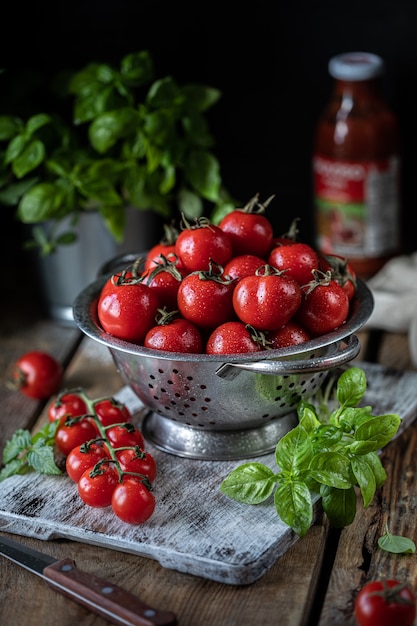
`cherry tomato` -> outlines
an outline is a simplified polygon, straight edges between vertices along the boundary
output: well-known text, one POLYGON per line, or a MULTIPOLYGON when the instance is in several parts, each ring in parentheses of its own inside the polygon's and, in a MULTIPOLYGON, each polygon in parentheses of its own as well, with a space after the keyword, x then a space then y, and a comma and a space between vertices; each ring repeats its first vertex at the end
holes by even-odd
POLYGON ((283 326, 277 330, 268 332, 266 338, 269 343, 270 341, 269 347, 272 349, 279 349, 301 344, 311 339, 309 333, 292 319, 283 326))
POLYGON ((157 472, 157 466, 154 457, 149 453, 136 447, 135 449, 127 449, 116 452, 117 458, 120 464, 121 469, 125 472, 132 472, 144 475, 152 482, 155 480, 157 472))
POLYGON ((147 332, 155 323, 155 317, 161 302, 156 292, 147 285, 141 283, 134 279, 130 282, 129 276, 124 283, 116 284, 106 283, 99 298, 97 312, 99 320, 104 330, 117 338, 134 343, 141 343, 147 332))
POLYGON ((261 257, 253 255, 247 254, 233 257, 226 265, 224 268, 224 274, 237 281, 246 276, 255 274, 256 270, 265 265, 265 261, 261 257))
POLYGON ((297 321, 313 336, 319 336, 327 333, 341 326, 347 319, 349 312, 349 300, 343 287, 336 281, 330 278, 326 278, 322 280, 318 280, 313 288, 306 288, 303 293, 302 301, 296 315, 297 321))
POLYGON ((74 482, 78 482, 82 475, 87 469, 92 468, 101 460, 110 458, 102 445, 98 443, 92 443, 91 445, 87 443, 77 446, 71 450, 66 459, 66 470, 68 475, 74 482))
POLYGON ((93 405, 97 416, 100 422, 104 426, 108 426, 114 424, 119 424, 129 422, 131 422, 132 417, 130 412, 126 405, 117 401, 117 400, 111 397, 99 401, 93 405))
POLYGON ((249 327, 240 321, 230 321, 218 326, 210 335, 206 344, 206 354, 229 354, 255 352, 262 350, 263 348, 253 331, 249 327))
POLYGON ((177 295, 180 284, 183 277, 180 271, 176 268, 175 264, 165 259, 158 264, 151 270, 143 273, 143 283, 153 289, 158 296, 162 307, 167 307, 168 310, 173 310, 177 308, 177 295))
POLYGON ((164 237, 156 245, 152 246, 145 257, 144 266, 145 271, 153 268, 160 263, 162 257, 172 260, 176 260, 177 262, 178 269, 180 269, 177 258, 175 254, 175 243, 178 236, 178 232, 176 228, 170 225, 164 225, 164 237))
POLYGON ((233 250, 233 256, 248 254, 266 258, 271 247, 273 238, 273 228, 268 218, 262 214, 265 205, 259 204, 257 196, 242 209, 237 209, 225 215, 218 225, 224 232, 228 234, 232 242, 233 250))
POLYGON ((132 477, 124 477, 122 483, 119 483, 114 490, 111 501, 112 508, 117 517, 130 524, 139 524, 148 520, 153 514, 155 507, 155 498, 152 492, 140 481, 132 477))
POLYGON ((69 425, 64 424, 68 417, 64 416, 59 419, 59 424, 55 436, 55 443, 56 445, 63 455, 67 456, 71 451, 71 450, 80 445, 98 437, 98 432, 93 422, 87 418, 83 418, 69 425))
POLYGON ((233 301, 234 281, 223 274, 223 270, 219 267, 213 267, 207 272, 199 272, 191 273, 183 279, 178 292, 178 308, 181 315, 198 326, 204 328, 213 328, 221 324, 234 318, 233 301))
POLYGON ((92 507, 103 508, 111 505, 113 492, 119 483, 119 476, 117 471, 111 463, 106 463, 101 465, 99 469, 95 470, 91 467, 84 471, 78 482, 78 492, 83 502, 92 507))
POLYGON ((179 317, 166 316, 159 320, 157 325, 149 330, 144 340, 144 346, 152 349, 172 352, 189 353, 199 354, 203 352, 203 342, 200 330, 192 321, 179 317))
POLYGON ((138 446, 143 450, 145 447, 145 441, 141 431, 132 424, 126 423, 127 424, 111 426, 106 429, 106 436, 110 444, 113 448, 138 446))
POLYGON ((47 353, 40 351, 32 351, 24 354, 18 359, 14 367, 13 374, 13 378, 16 388, 29 397, 41 400, 49 397, 58 391, 62 381, 63 373, 61 364, 53 357, 47 353))
POLYGON ((53 422, 63 416, 78 417, 87 414, 88 411, 87 406, 83 398, 79 395, 75 393, 65 393, 61 395, 51 403, 48 409, 48 421, 53 422))
POLYGON ((320 264, 320 268, 323 272, 332 271, 334 279, 341 284, 350 300, 352 299, 356 292, 357 287, 356 274, 348 260, 338 255, 320 255, 319 260, 320 264))
POLYGON ((367 583, 359 592, 354 601, 354 614, 359 626, 413 626, 416 614, 416 598, 414 593, 408 586, 395 580, 390 579, 386 580, 375 581, 367 583))
POLYGON ((265 266, 254 275, 248 276, 238 282, 233 292, 233 303, 234 309, 239 319, 246 324, 249 324, 258 330, 275 330, 288 322, 298 310, 302 298, 301 289, 297 281, 274 269, 269 266, 265 266))
POLYGON ((306 285, 313 280, 313 270, 319 269, 319 261, 317 253, 312 247, 307 244, 294 242, 289 245, 280 245, 273 249, 270 254, 267 262, 281 271, 285 271, 287 276, 290 276, 296 280, 300 286, 306 285))
POLYGON ((205 271, 209 270, 210 262, 213 261, 223 267, 229 261, 232 256, 232 243, 230 237, 222 229, 215 225, 204 221, 200 221, 194 226, 182 230, 177 239, 175 246, 175 251, 182 264, 188 272, 200 271, 205 271))

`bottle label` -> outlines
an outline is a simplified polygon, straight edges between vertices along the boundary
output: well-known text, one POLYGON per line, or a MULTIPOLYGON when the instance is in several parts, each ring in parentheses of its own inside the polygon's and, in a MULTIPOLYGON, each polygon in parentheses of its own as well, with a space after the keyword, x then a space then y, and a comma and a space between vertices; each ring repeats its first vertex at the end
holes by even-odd
POLYGON ((334 160, 315 155, 313 163, 316 213, 317 241, 318 249, 325 254, 335 254, 352 258, 372 258, 388 256, 398 249, 400 242, 400 210, 399 177, 400 160, 398 156, 393 156, 388 159, 363 162, 334 160))

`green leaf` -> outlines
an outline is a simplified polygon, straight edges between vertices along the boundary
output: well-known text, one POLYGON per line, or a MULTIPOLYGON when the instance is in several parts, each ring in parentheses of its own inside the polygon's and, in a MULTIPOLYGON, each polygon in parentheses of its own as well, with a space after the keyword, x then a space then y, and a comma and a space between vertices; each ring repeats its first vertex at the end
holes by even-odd
POLYGON ((63 204, 65 196, 64 191, 57 186, 50 183, 41 183, 29 189, 20 202, 18 208, 18 215, 20 220, 24 223, 34 223, 46 220, 60 214, 63 204))
POLYGON ((309 469, 311 475, 317 482, 340 489, 349 489, 352 485, 352 480, 349 459, 341 453, 324 451, 315 455, 311 461, 309 469))
POLYGON ((368 507, 374 496, 376 489, 376 481, 372 466, 367 461, 367 456, 359 456, 351 459, 351 467, 354 475, 360 488, 363 500, 363 504, 364 508, 368 507))
MULTIPOLYGON (((356 441, 364 441, 373 442, 375 450, 381 449, 390 442, 397 432, 401 422, 401 418, 396 414, 388 414, 381 416, 375 416, 359 426, 355 432, 354 436, 356 441)), ((366 452, 370 452, 369 448, 366 452)))
POLYGON ((16 135, 22 132, 24 127, 23 121, 19 118, 14 116, 6 115, 0 115, 0 141, 7 141, 11 139, 16 135))
POLYGON ((203 150, 193 150, 187 157, 184 167, 186 178, 194 189, 204 198, 211 201, 216 202, 219 196, 221 181, 219 161, 210 152, 203 150))
POLYGON ((378 539, 378 546, 382 549, 388 552, 398 554, 414 554, 416 551, 416 546, 413 540, 409 538, 390 534, 387 527, 386 529, 386 533, 378 539))
POLYGON ((182 87, 182 92, 185 96, 187 103, 190 103, 194 109, 202 112, 207 110, 217 103, 222 96, 222 92, 217 89, 207 85, 189 84, 182 87))
POLYGON ((298 473, 302 469, 307 467, 312 457, 312 444, 308 434, 302 426, 300 425, 292 429, 278 441, 275 453, 275 459, 277 464, 281 469, 285 473, 292 476, 298 473))
POLYGON ((13 435, 11 439, 7 441, 4 448, 2 460, 3 460, 3 464, 6 464, 17 457, 21 452, 31 444, 31 435, 28 430, 18 429, 13 435))
POLYGON ((337 384, 337 398, 340 404, 344 406, 356 406, 364 396, 367 384, 365 372, 360 368, 354 366, 343 372, 339 378, 337 384))
POLYGON ((322 500, 323 509, 329 519, 330 523, 336 528, 342 528, 351 524, 355 518, 356 512, 356 494, 353 486, 349 489, 339 489, 325 485, 322 485, 320 492, 322 500))
POLYGON ((45 148, 43 142, 34 138, 26 145, 24 149, 14 160, 12 166, 13 172, 18 179, 22 178, 27 174, 37 168, 41 164, 45 157, 45 148))
POLYGON ((240 502, 251 504, 258 504, 264 501, 272 494, 276 480, 275 474, 266 466, 257 462, 253 462, 242 465, 231 472, 223 481, 220 485, 220 491, 224 494, 240 502))
POLYGON ((153 60, 150 53, 145 50, 135 53, 129 54, 122 59, 121 66, 121 74, 124 80, 130 84, 137 87, 147 83, 153 78, 154 67, 153 60))
POLYGON ((380 458, 376 452, 372 452, 363 456, 363 460, 365 460, 372 469, 375 479, 377 489, 383 485, 386 479, 387 475, 380 458))
POLYGON ((277 513, 283 522, 289 526, 301 537, 305 535, 311 526, 313 519, 313 510, 312 497, 308 488, 303 482, 293 481, 286 481, 279 485, 274 495, 274 501, 277 513))
POLYGON ((43 113, 32 116, 27 122, 26 127, 27 133, 31 136, 38 130, 44 126, 52 122, 51 116, 43 113))
POLYGON ((138 114, 131 108, 126 107, 117 111, 105 112, 96 117, 90 126, 89 131, 89 138, 93 147, 101 154, 105 153, 117 143, 121 139, 134 132, 139 122, 138 114))
POLYGON ((188 189, 182 188, 178 194, 178 209, 180 214, 184 214, 186 218, 191 219, 201 217, 203 214, 203 203, 200 196, 193 192, 188 189))
POLYGON ((28 452, 27 459, 30 466, 34 470, 40 473, 52 475, 58 475, 62 473, 55 463, 53 449, 52 447, 43 445, 43 447, 34 447, 28 452))

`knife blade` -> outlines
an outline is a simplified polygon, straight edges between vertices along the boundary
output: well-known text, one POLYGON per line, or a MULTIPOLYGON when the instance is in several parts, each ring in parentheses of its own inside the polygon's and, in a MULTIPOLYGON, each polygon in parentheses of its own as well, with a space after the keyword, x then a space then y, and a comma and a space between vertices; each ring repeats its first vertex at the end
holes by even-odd
POLYGON ((175 614, 171 612, 158 610, 145 603, 136 596, 112 583, 78 569, 74 561, 70 557, 60 560, 5 537, 0 536, 0 554, 44 579, 50 587, 68 597, 115 624, 125 626, 175 626, 177 622, 175 614))

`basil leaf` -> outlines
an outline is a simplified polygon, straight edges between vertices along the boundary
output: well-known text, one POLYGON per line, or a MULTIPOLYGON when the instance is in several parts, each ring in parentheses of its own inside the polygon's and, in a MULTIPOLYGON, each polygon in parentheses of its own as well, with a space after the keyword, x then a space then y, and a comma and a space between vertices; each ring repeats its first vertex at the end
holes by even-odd
POLYGON ((413 540, 409 538, 390 534, 387 528, 385 534, 378 539, 378 546, 385 551, 397 554, 408 554, 416 552, 416 546, 413 540))
POLYGON ((220 485, 220 491, 240 502, 251 504, 258 504, 268 498, 272 493, 276 482, 276 478, 272 470, 260 463, 252 462, 241 466, 232 471, 223 481, 220 485))
POLYGON ((341 406, 349 406, 353 407, 357 405, 363 397, 365 393, 367 384, 365 372, 360 368, 356 367, 352 367, 342 373, 337 382, 337 398, 341 406))
POLYGON ((320 489, 320 494, 322 498, 322 503, 323 509, 329 519, 330 523, 336 528, 342 528, 352 523, 356 514, 356 493, 353 486, 349 489, 342 490, 324 485, 320 489))
POLYGON ((279 485, 274 495, 274 502, 277 513, 283 522, 289 526, 301 537, 305 535, 311 526, 313 519, 313 507, 311 494, 305 483, 297 481, 285 481, 279 485))
POLYGON ((309 471, 311 475, 317 482, 340 489, 349 489, 352 484, 352 480, 349 461, 347 457, 342 454, 335 452, 327 452, 327 451, 315 455, 310 464, 309 471))
POLYGON ((354 475, 360 488, 363 499, 363 504, 364 508, 368 507, 374 496, 376 489, 376 481, 373 469, 367 462, 365 457, 359 457, 351 458, 351 467, 354 475))

